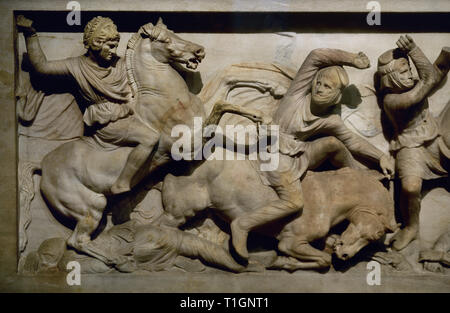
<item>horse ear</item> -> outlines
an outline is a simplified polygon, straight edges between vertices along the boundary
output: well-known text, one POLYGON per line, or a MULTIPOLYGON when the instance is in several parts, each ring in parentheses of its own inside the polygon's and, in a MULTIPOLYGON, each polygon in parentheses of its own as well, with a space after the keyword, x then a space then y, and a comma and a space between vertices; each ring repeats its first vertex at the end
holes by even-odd
POLYGON ((157 26, 162 28, 167 29, 167 27, 164 23, 161 17, 160 16, 156 25, 157 26))
POLYGON ((149 23, 144 25, 143 25, 139 31, 140 35, 144 37, 146 36, 151 37, 152 31, 154 27, 155 26, 151 23, 149 23))

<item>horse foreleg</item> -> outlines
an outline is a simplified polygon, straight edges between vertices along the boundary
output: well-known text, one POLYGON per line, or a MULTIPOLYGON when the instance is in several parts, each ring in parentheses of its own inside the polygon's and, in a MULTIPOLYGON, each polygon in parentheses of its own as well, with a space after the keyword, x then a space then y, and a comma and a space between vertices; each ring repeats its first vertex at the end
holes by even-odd
POLYGON ((317 262, 303 262, 297 259, 297 258, 285 256, 277 256, 277 257, 273 263, 269 266, 268 265, 268 269, 281 269, 291 271, 302 270, 311 269, 315 269, 320 268, 317 266, 317 262))
POLYGON ((305 240, 297 238, 286 238, 281 240, 278 246, 279 250, 302 261, 309 261, 302 268, 314 269, 325 268, 331 266, 331 255, 325 252, 319 250, 313 247, 305 240))
POLYGON ((222 101, 215 102, 215 104, 210 114, 207 118, 203 126, 204 127, 211 125, 218 125, 222 116, 226 113, 230 113, 240 115, 245 117, 251 120, 256 123, 270 124, 271 118, 262 112, 258 110, 246 108, 242 107, 243 106, 236 105, 222 101))

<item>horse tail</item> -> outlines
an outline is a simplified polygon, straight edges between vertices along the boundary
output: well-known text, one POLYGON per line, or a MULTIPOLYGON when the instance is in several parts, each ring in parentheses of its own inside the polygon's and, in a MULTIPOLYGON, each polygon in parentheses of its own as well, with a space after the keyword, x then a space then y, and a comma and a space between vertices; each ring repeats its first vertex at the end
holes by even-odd
POLYGON ((28 241, 27 233, 27 229, 30 224, 32 219, 31 214, 31 203, 35 195, 35 186, 33 176, 36 171, 41 169, 40 164, 32 162, 26 161, 19 161, 18 172, 18 181, 20 198, 19 202, 19 251, 20 253, 24 251, 27 245, 28 241))
POLYGON ((193 234, 182 232, 182 241, 179 247, 179 253, 187 257, 200 258, 206 262, 215 265, 217 265, 235 272, 240 272, 245 268, 237 263, 226 249, 219 245, 210 241, 193 234))

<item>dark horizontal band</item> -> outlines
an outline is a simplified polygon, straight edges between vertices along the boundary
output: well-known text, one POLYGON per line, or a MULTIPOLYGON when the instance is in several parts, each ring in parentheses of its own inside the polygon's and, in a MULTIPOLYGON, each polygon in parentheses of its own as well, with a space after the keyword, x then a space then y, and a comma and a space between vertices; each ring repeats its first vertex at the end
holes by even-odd
POLYGON ((67 16, 70 11, 14 11, 16 15, 22 14, 35 21, 34 25, 38 32, 82 32, 86 23, 95 16, 106 16, 113 19, 121 32, 136 32, 139 27, 149 22, 156 23, 158 18, 162 17, 165 23, 172 30, 178 33, 261 33, 284 32, 311 33, 383 33, 450 32, 450 12, 425 12, 415 13, 381 12, 381 25, 370 26, 367 22, 367 13, 355 12, 146 12, 116 11, 81 11, 81 25, 68 25, 66 21, 67 16))

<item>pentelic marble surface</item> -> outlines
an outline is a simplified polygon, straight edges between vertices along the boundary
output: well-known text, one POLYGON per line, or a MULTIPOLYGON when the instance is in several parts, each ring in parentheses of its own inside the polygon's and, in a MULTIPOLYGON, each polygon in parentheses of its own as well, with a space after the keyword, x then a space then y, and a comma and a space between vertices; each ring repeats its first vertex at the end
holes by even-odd
POLYGON ((0 291, 38 291, 313 292, 449 292, 450 220, 449 168, 450 144, 450 90, 447 75, 450 66, 449 3, 445 1, 379 1, 381 25, 368 25, 370 9, 356 1, 324 2, 256 1, 135 1, 133 9, 119 1, 78 2, 81 11, 70 11, 66 1, 0 2, 3 30, 1 68, 2 131, 0 239, 2 244, 0 291), (428 24, 422 29, 407 19, 419 15, 428 24))

